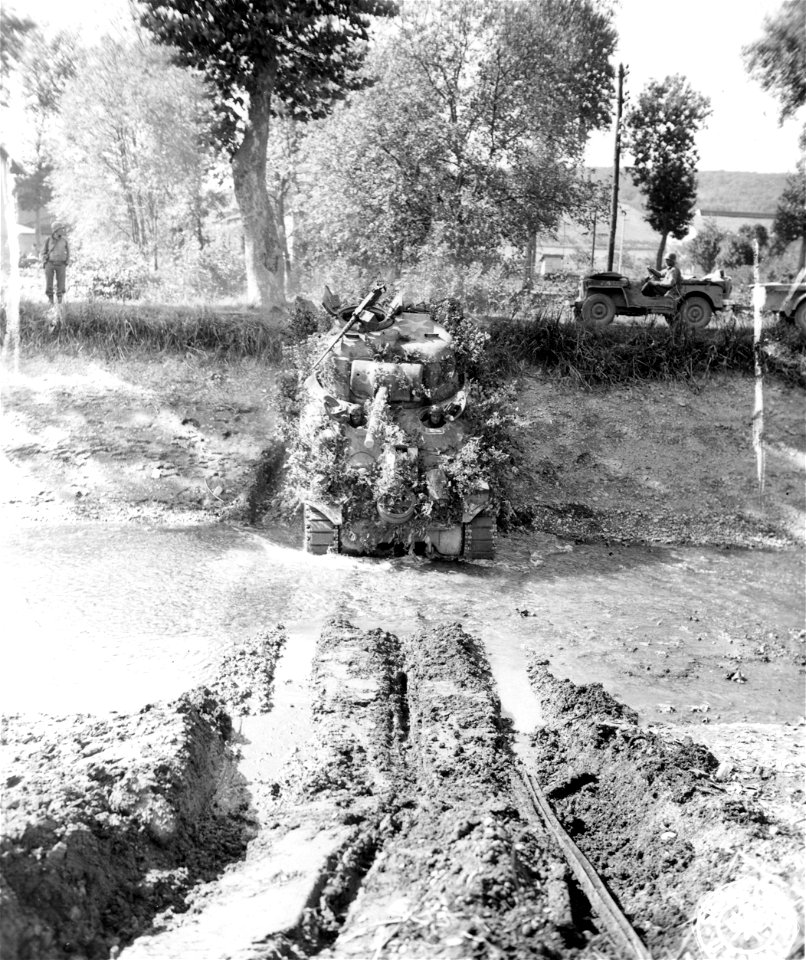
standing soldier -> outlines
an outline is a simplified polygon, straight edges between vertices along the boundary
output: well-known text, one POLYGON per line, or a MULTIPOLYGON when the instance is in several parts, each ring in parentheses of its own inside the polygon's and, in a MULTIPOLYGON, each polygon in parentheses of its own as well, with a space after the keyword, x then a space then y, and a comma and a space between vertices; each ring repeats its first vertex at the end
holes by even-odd
POLYGON ((53 222, 51 235, 46 239, 42 256, 42 262, 45 272, 47 300, 52 304, 54 296, 53 288, 54 274, 56 278, 56 295, 58 304, 62 302, 65 290, 66 270, 70 258, 69 245, 65 235, 65 225, 59 222, 53 222))

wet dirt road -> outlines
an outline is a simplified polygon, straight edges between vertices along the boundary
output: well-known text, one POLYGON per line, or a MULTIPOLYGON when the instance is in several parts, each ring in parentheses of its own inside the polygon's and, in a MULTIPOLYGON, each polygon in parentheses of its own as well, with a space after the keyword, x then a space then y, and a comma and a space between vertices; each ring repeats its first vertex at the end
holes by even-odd
POLYGON ((648 720, 792 721, 802 714, 804 636, 803 553, 636 546, 574 545, 549 535, 534 534, 502 539, 495 563, 437 564, 417 559, 383 560, 307 556, 298 547, 297 530, 280 528, 258 534, 233 526, 158 528, 89 524, 58 527, 29 524, 6 530, 0 553, 0 580, 12 629, 0 694, 8 711, 139 709, 144 703, 176 696, 208 678, 224 649, 279 622, 301 642, 317 634, 325 618, 338 614, 357 624, 407 635, 434 622, 458 621, 482 639, 498 682, 503 707, 526 732, 540 719, 525 679, 526 656, 545 658, 555 675, 580 683, 597 681, 648 720))
POLYGON ((736 851, 748 850, 790 890, 796 890, 798 791, 792 768, 800 715, 803 665, 801 553, 578 544, 536 532, 502 540, 497 561, 462 564, 308 556, 298 547, 301 531, 283 528, 259 533, 231 525, 168 528, 93 524, 59 526, 28 524, 6 530, 0 555, 0 577, 13 638, 0 688, 8 723, 9 799, 8 874, 22 907, 13 936, 36 956, 60 941, 56 956, 113 957, 119 943, 127 960, 311 957, 541 956, 620 958, 618 942, 577 884, 517 776, 528 769, 542 783, 561 822, 615 894, 641 938, 663 957, 683 943, 705 891, 743 871, 736 851), (699 741, 705 732, 724 741, 750 735, 749 762, 718 783, 719 762, 699 741), (752 771, 762 755, 779 770, 777 820, 752 804, 766 783, 752 771), (765 726, 780 733, 760 740, 756 730, 765 726))

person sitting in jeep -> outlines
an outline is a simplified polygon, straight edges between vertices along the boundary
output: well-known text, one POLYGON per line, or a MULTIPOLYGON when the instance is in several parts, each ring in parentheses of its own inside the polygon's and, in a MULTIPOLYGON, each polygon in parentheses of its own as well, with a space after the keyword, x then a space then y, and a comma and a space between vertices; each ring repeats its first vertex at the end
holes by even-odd
POLYGON ((647 280, 641 288, 641 292, 647 296, 681 295, 680 286, 682 275, 676 263, 677 258, 675 253, 670 253, 665 257, 666 268, 663 273, 651 267, 647 268, 652 278, 647 280))

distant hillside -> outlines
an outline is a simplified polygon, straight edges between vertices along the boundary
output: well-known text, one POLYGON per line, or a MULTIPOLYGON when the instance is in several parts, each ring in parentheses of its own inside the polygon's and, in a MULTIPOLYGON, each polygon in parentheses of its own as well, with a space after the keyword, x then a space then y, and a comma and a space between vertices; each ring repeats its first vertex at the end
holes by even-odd
POLYGON ((754 211, 760 213, 774 213, 781 194, 786 184, 787 175, 721 171, 703 171, 698 174, 698 208, 715 208, 729 210, 754 211))
MULTIPOLYGON (((697 208, 773 213, 786 182, 786 174, 773 174, 726 171, 699 171, 698 176, 697 208)), ((643 207, 641 194, 623 170, 620 175, 619 194, 621 203, 639 208, 643 207)), ((596 179, 606 179, 612 176, 612 168, 592 168, 596 179)))
MULTIPOLYGON (((733 233, 746 221, 763 226, 770 230, 777 203, 786 181, 786 174, 767 174, 726 171, 702 171, 698 176, 697 211, 705 211, 702 216, 695 215, 690 228, 695 231, 701 230, 706 219, 713 221, 721 231, 733 233)), ((661 237, 646 223, 643 196, 633 184, 628 174, 622 171, 620 176, 619 215, 616 232, 616 269, 641 269, 645 263, 654 261, 661 237)), ((564 220, 556 231, 538 238, 539 256, 572 256, 593 263, 597 269, 605 269, 609 237, 609 215, 605 221, 598 223, 595 235, 571 220, 564 220)), ((600 180, 610 180, 613 168, 592 168, 593 177, 600 180)), ((671 247, 675 247, 676 241, 669 241, 671 247)))

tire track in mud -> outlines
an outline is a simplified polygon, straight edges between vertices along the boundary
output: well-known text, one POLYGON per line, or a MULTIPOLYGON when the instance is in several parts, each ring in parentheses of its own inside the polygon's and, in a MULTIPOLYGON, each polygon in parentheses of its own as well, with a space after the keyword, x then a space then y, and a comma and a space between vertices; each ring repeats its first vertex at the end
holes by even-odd
MULTIPOLYGON (((110 777, 70 785, 84 812, 94 789, 102 812, 121 782, 151 785, 117 810, 117 821, 84 815, 83 828, 109 839, 101 849, 70 848, 69 869, 51 852, 74 830, 66 805, 21 803, 29 824, 3 846, 3 860, 15 904, 13 940, 6 938, 4 957, 105 957, 121 955, 126 960, 271 960, 275 958, 444 957, 621 957, 599 924, 560 849, 520 790, 510 721, 505 720, 482 643, 454 622, 401 638, 380 629, 364 630, 337 616, 304 637, 281 628, 223 657, 219 680, 196 695, 205 706, 204 721, 176 725, 180 705, 155 708, 152 718, 164 727, 160 751, 146 750, 132 718, 120 717, 117 741, 130 734, 130 765, 96 762, 110 777), (68 901, 58 889, 44 911, 37 892, 45 860, 52 883, 73 884, 86 856, 112 889, 104 893, 99 884, 68 901), (171 770, 172 792, 161 789, 153 774, 155 763, 171 770), (208 858, 227 836, 234 838, 223 857, 208 858), (218 835, 197 829, 201 821, 216 824, 218 835), (178 823, 174 834, 157 827, 178 823), (292 730, 294 713, 306 714, 292 730), (204 860, 208 872, 190 868, 204 860)), ((677 956, 701 894, 736 874, 735 849, 772 840, 773 855, 794 864, 798 839, 783 829, 773 837, 768 823, 749 803, 737 810, 711 780, 716 761, 703 746, 663 738, 637 726, 635 715, 596 686, 578 687, 533 664, 529 677, 546 721, 521 759, 546 793, 559 820, 599 873, 640 935, 658 956, 677 956)), ((38 753, 53 757, 52 743, 33 737, 38 753)))
POLYGON ((511 788, 512 757, 509 726, 503 718, 490 669, 480 643, 457 624, 441 626, 404 640, 381 630, 358 630, 345 620, 333 619, 321 631, 312 666, 311 734, 285 765, 277 783, 271 808, 263 811, 265 826, 251 844, 244 862, 233 866, 222 879, 197 892, 189 912, 166 919, 165 931, 141 938, 122 954, 126 960, 163 957, 360 957, 381 954, 415 957, 521 954, 567 955, 583 945, 588 911, 557 848, 542 828, 522 816, 511 788))

